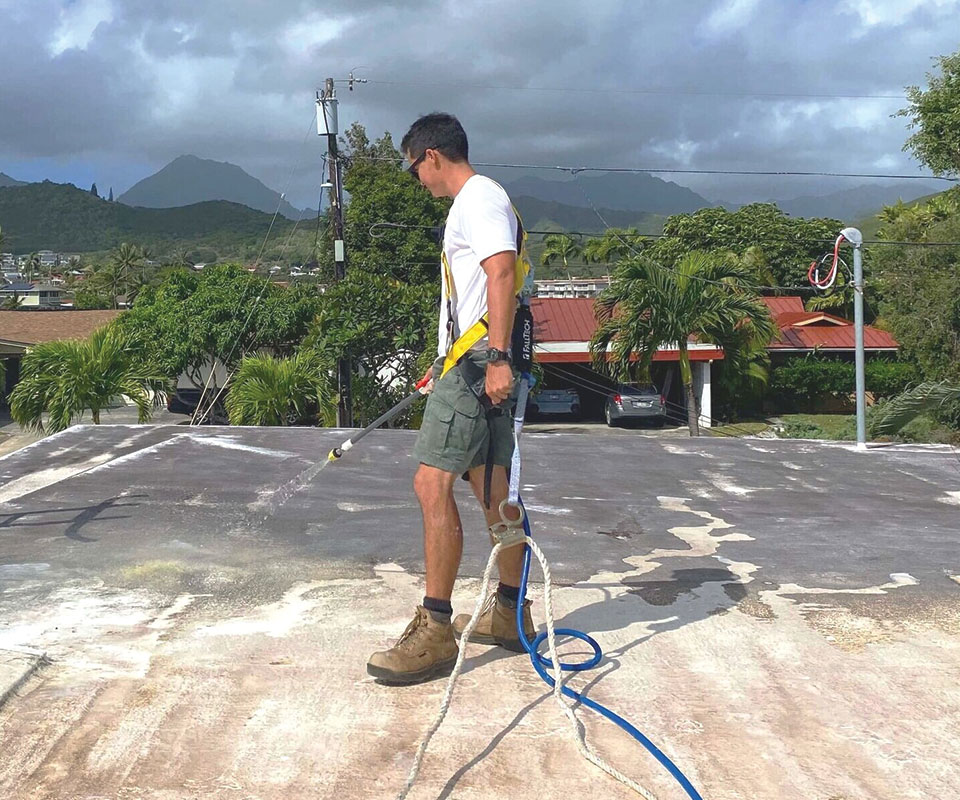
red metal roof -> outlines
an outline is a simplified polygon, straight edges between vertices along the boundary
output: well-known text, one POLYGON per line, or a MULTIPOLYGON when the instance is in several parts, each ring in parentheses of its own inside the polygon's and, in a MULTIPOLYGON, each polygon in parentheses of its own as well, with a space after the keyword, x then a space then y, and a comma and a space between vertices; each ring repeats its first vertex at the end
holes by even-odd
MULTIPOLYGON (((855 328, 852 322, 841 317, 824 312, 805 312, 800 297, 763 297, 763 301, 767 304, 781 332, 780 336, 768 346, 768 350, 855 350, 855 328)), ((898 344, 889 333, 870 326, 864 326, 864 349, 897 350, 898 344)))
POLYGON ((802 297, 794 296, 783 296, 781 297, 762 297, 763 302, 768 306, 775 319, 779 314, 794 312, 805 313, 802 297))
MULTIPOLYGON (((590 360, 588 344, 597 326, 594 314, 594 298, 531 298, 531 308, 534 318, 534 329, 535 341, 539 347, 537 355, 538 360, 545 362, 586 362, 590 360), (571 342, 570 349, 549 352, 550 345, 571 342)), ((689 351, 690 359, 694 361, 723 359, 723 351, 715 347, 702 347, 691 337, 691 346, 697 348, 689 351)), ((678 350, 660 349, 653 357, 653 361, 679 360, 678 350)))
MULTIPOLYGON (((531 303, 535 326, 535 337, 540 349, 537 356, 541 360, 587 361, 589 357, 587 345, 597 327, 594 312, 594 298, 532 298, 531 303), (549 348, 559 343, 572 343, 566 348, 549 348), (584 343, 582 348, 576 347, 574 343, 584 343)), ((801 297, 762 297, 782 331, 780 337, 767 348, 776 351, 821 349, 853 351, 855 347, 853 322, 824 312, 805 312, 801 297)), ((865 325, 864 339, 865 349, 898 349, 897 343, 890 333, 865 325)), ((696 360, 723 358, 721 350, 711 348, 690 351, 691 357, 696 360)), ((675 360, 678 352, 669 350, 660 350, 654 360, 675 360)))
POLYGON ((531 298, 531 309, 534 317, 536 342, 589 341, 597 326, 593 308, 595 298, 538 298, 531 298))
MULTIPOLYGON (((767 346, 769 350, 799 349, 804 350, 820 349, 835 350, 855 350, 855 328, 851 323, 843 326, 815 326, 782 328, 780 338, 767 346)), ((875 349, 895 350, 899 347, 896 341, 889 333, 869 326, 864 326, 864 349, 875 349)))

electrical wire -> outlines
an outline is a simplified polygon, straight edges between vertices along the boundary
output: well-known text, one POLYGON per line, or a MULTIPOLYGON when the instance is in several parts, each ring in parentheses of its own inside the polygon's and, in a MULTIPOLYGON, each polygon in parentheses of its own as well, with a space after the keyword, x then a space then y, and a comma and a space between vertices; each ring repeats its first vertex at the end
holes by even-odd
MULTIPOLYGON (((588 378, 576 375, 550 362, 539 362, 545 371, 549 371, 584 390, 600 396, 606 397, 613 393, 614 389, 592 381, 588 378)), ((664 396, 665 406, 678 413, 669 413, 667 418, 675 421, 684 422, 687 415, 686 407, 668 400, 664 396)), ((699 416, 710 420, 710 422, 729 428, 744 436, 753 435, 751 431, 739 427, 734 424, 700 414, 699 416)), ((713 435, 739 438, 738 436, 721 431, 716 431, 706 428, 713 435)))
POLYGON ((559 87, 474 84, 463 82, 416 81, 397 81, 366 79, 365 83, 372 85, 399 86, 427 86, 474 90, 501 90, 515 92, 520 91, 571 94, 598 94, 690 96, 747 97, 778 99, 866 99, 907 101, 903 95, 864 94, 860 93, 811 93, 777 92, 719 91, 674 87, 643 87, 618 89, 573 87, 559 87))
MULTIPOLYGON (((955 183, 960 182, 960 177, 929 175, 883 173, 814 171, 705 169, 642 167, 576 166, 507 163, 502 162, 471 162, 473 166, 496 168, 556 171, 575 175, 585 172, 618 173, 625 174, 672 174, 750 176, 781 177, 817 177, 898 180, 934 180, 955 183)), ((369 161, 384 161, 396 163, 398 158, 362 155, 353 157, 369 161)))
POLYGON ((843 263, 846 268, 846 264, 840 259, 839 252, 840 243, 846 239, 841 232, 836 239, 832 256, 832 261, 825 277, 821 277, 820 270, 830 255, 830 253, 812 262, 808 270, 808 279, 814 288, 825 291, 833 287, 837 277, 839 264, 843 263))
MULTIPOLYGON (((960 241, 940 242, 910 242, 906 240, 863 240, 863 245, 918 247, 960 247, 960 241)), ((559 235, 574 238, 602 238, 607 235, 605 231, 539 230, 530 229, 526 232, 531 235, 559 235)), ((380 228, 399 229, 427 229, 438 230, 439 226, 407 224, 403 223, 380 222, 369 225, 368 231, 373 238, 381 238, 384 234, 373 233, 380 228)), ((814 239, 780 238, 766 236, 756 240, 760 242, 795 244, 822 244, 833 243, 835 239, 814 239)), ((644 239, 655 239, 672 238, 669 234, 639 233, 629 235, 644 239)))
MULTIPOLYGON (((311 116, 311 120, 300 147, 300 154, 296 163, 288 176, 283 192, 280 193, 274 214, 253 266, 254 271, 258 268, 275 223, 294 176, 299 169, 304 157, 304 147, 313 128, 315 116, 311 116)), ((204 397, 215 374, 217 362, 215 358, 190 422, 190 426, 202 424, 227 386, 232 375, 227 378, 201 416, 197 419, 203 404, 204 397)), ((253 303, 245 321, 224 364, 229 363, 244 334, 256 307, 270 282, 268 277, 253 303)), ((281 248, 281 258, 301 222, 305 210, 301 210, 300 214, 281 248)), ((246 299, 248 291, 253 284, 251 279, 244 288, 233 317, 238 315, 246 299)))

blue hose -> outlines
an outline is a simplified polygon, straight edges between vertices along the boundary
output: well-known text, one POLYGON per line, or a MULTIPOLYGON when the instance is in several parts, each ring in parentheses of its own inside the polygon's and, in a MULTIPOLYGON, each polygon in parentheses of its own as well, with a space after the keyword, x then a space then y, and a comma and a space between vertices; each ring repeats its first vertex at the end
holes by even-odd
MULTIPOLYGON (((650 752, 681 786, 692 800, 702 800, 701 796, 679 768, 640 731, 621 717, 600 704, 564 686, 561 690, 563 694, 592 709, 616 724, 638 741, 650 752)), ((555 685, 554 679, 546 670, 555 668, 552 661, 539 653, 538 648, 547 638, 546 633, 539 633, 532 642, 527 640, 523 623, 523 610, 531 561, 531 548, 524 544, 524 559, 516 621, 520 641, 530 657, 532 665, 540 676, 552 689, 555 685)), ((564 671, 582 671, 591 669, 599 664, 602 658, 602 651, 599 645, 592 637, 576 629, 556 628, 554 634, 576 638, 588 644, 594 651, 594 656, 585 662, 574 664, 559 663, 559 668, 564 671)), ((526 535, 532 538, 528 517, 524 510, 523 517, 523 527, 526 535)))

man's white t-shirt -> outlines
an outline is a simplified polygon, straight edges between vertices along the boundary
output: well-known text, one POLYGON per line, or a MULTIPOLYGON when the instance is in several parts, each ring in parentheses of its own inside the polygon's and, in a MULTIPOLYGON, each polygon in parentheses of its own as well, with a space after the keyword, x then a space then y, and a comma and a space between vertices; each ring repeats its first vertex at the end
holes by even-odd
MULTIPOLYGON (((443 247, 452 275, 454 287, 452 305, 457 335, 464 333, 487 312, 487 279, 480 262, 491 256, 504 251, 517 252, 517 219, 505 190, 492 179, 476 174, 469 178, 455 197, 445 225, 443 247)), ((453 342, 447 342, 447 295, 446 280, 442 277, 438 354, 443 357, 453 342)), ((472 349, 487 349, 488 341, 485 335, 472 349)))

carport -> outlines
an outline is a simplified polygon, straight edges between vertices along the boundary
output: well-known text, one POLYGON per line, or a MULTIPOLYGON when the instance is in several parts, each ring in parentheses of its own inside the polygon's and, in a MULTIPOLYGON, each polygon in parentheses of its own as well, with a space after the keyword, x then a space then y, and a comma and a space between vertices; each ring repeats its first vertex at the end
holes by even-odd
MULTIPOLYGON (((615 385, 613 381, 593 368, 590 352, 590 340, 597 326, 593 310, 594 298, 580 298, 534 298, 531 303, 535 323, 536 357, 544 369, 545 386, 552 388, 573 387, 580 393, 583 415, 587 418, 602 419, 605 393, 615 385)), ((675 347, 659 349, 653 356, 651 379, 667 400, 671 418, 683 417, 687 402, 679 373, 679 350, 675 347)), ((691 339, 687 344, 693 370, 694 386, 700 410, 700 426, 710 428, 712 413, 711 390, 711 363, 723 359, 723 350, 711 344, 703 344, 691 339)))

